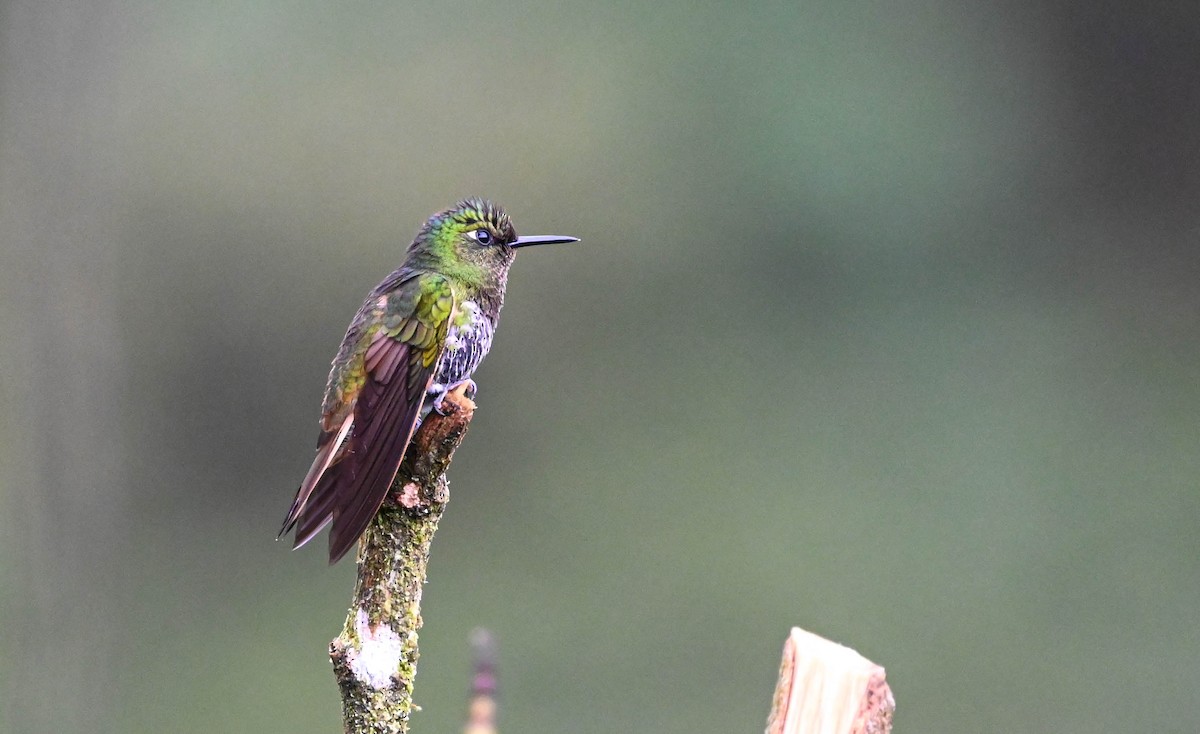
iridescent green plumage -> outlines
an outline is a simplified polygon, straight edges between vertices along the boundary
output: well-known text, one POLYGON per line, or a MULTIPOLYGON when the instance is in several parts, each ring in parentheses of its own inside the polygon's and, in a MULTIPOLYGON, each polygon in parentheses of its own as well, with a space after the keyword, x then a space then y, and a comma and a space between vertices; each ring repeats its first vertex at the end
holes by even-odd
POLYGON ((354 545, 385 498, 427 399, 436 407, 444 393, 469 379, 488 350, 503 301, 507 274, 518 246, 577 240, 567 237, 517 237, 509 217, 496 205, 474 198, 431 217, 410 245, 404 264, 371 292, 352 320, 331 368, 323 404, 317 455, 295 498, 281 533, 296 528, 295 548, 307 542, 331 521, 330 562, 336 562, 354 545))

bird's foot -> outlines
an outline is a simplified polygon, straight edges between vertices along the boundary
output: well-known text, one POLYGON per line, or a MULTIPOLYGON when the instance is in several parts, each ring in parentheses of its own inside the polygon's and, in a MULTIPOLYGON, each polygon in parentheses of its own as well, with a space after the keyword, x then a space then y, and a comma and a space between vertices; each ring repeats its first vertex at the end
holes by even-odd
POLYGON ((456 390, 461 390, 463 397, 473 402, 478 390, 476 383, 469 378, 458 383, 454 387, 450 388, 452 392, 456 390))
POLYGON ((433 408, 441 415, 448 415, 449 411, 444 410, 443 404, 447 394, 453 392, 460 392, 465 399, 472 402, 477 392, 477 386, 472 379, 466 379, 459 382, 448 385, 440 385, 436 391, 436 396, 432 402, 433 408))

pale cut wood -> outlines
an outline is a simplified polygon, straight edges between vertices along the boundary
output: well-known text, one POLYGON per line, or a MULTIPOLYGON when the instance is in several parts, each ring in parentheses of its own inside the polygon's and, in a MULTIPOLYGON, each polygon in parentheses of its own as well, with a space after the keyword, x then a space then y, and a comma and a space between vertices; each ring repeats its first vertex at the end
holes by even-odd
POLYGON ((886 682, 884 669, 851 649, 795 627, 785 642, 778 681, 765 734, 889 734, 896 703, 886 682))

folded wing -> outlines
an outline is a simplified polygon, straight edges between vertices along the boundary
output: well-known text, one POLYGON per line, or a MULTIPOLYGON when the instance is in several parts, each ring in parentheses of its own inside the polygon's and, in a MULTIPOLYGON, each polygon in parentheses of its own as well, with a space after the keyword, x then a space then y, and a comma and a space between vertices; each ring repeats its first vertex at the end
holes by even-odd
POLYGON ((284 532, 296 527, 295 547, 303 545, 332 520, 329 544, 330 564, 347 554, 368 526, 387 495, 413 433, 438 357, 443 349, 454 301, 448 282, 441 276, 421 273, 396 284, 395 289, 376 298, 373 308, 358 315, 368 323, 357 331, 353 325, 346 338, 356 340, 352 349, 342 351, 360 361, 349 382, 358 386, 349 392, 332 380, 329 390, 342 389, 341 401, 326 399, 326 418, 345 412, 344 422, 323 432, 316 457, 284 523, 284 532))

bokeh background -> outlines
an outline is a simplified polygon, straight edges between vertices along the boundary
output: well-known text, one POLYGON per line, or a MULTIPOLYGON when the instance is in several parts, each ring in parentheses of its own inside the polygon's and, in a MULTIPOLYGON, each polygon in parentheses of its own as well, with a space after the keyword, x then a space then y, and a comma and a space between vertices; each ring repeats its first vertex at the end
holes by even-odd
POLYGON ((360 298, 394 266, 424 217, 466 195, 489 195, 508 207, 521 232, 576 234, 581 245, 525 252, 516 264, 497 345, 479 375, 481 408, 451 471, 452 502, 436 541, 425 607, 415 731, 456 731, 464 716, 470 629, 487 625, 499 640, 504 732, 755 732, 764 725, 783 636, 794 623, 852 646, 886 666, 899 702, 897 731, 1198 731, 1200 653, 1200 373, 1200 25, 1194 3, 814 0, 802 3, 154 2, 20 0, 0 10, 0 323, 3 420, 0 424, 0 727, 7 732, 332 732, 341 722, 325 648, 344 617, 355 569, 325 566, 321 545, 293 554, 273 537, 311 456, 327 365, 360 298))

